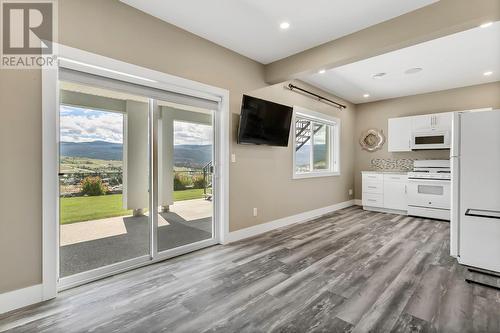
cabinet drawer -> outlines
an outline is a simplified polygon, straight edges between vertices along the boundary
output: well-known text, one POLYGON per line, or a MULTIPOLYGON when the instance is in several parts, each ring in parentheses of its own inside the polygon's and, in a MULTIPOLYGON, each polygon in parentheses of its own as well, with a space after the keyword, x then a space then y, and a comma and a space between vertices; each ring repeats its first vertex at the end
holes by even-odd
POLYGON ((383 208, 383 196, 382 194, 364 193, 363 192, 362 198, 362 202, 363 206, 378 207, 383 208))
POLYGON ((383 182, 381 181, 371 181, 367 180, 369 181, 363 181, 362 186, 363 187, 362 190, 363 193, 371 193, 382 194, 383 192, 383 182))
POLYGON ((363 182, 368 181, 383 181, 383 174, 379 173, 364 173, 363 172, 362 177, 363 182))
POLYGON ((401 174, 384 174, 384 182, 388 181, 389 182, 407 182, 408 178, 407 175, 401 174))

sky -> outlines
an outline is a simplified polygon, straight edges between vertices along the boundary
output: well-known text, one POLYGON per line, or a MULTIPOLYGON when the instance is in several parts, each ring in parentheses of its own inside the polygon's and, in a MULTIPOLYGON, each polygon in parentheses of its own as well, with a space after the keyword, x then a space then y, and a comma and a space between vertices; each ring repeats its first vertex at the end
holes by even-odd
POLYGON ((188 144, 193 145, 208 145, 212 143, 212 126, 199 124, 190 123, 186 122, 174 121, 174 145, 188 144))
POLYGON ((60 116, 60 131, 61 141, 68 142, 80 142, 103 141, 115 143, 123 143, 123 115, 119 113, 92 110, 81 108, 61 105, 60 116))
MULTIPOLYGON (((69 106, 61 105, 60 116, 60 129, 61 141, 68 142, 80 142, 103 141, 115 143, 123 143, 123 115, 116 112, 107 112, 69 106)), ((184 122, 174 121, 174 145, 181 145, 185 144, 196 145, 206 145, 212 143, 212 127, 207 125, 196 124, 184 122)))

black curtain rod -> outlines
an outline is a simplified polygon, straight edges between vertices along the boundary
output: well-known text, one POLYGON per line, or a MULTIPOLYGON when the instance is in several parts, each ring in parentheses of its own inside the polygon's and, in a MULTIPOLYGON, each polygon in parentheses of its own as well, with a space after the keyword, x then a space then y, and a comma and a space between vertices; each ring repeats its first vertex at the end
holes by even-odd
POLYGON ((288 88, 293 91, 294 90, 298 90, 302 92, 310 95, 315 97, 320 101, 326 101, 333 104, 337 107, 341 109, 345 109, 346 107, 345 105, 341 104, 327 98, 323 97, 319 95, 304 89, 294 85, 290 83, 289 85, 288 83, 288 88))

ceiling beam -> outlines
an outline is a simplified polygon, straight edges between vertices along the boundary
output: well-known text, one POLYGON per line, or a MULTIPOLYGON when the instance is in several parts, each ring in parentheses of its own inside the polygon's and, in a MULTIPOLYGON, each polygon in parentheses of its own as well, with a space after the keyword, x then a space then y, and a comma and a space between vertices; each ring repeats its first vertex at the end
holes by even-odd
POLYGON ((455 33, 473 28, 485 22, 500 20, 500 0, 442 0, 433 4, 335 40, 326 43, 272 63, 265 66, 265 78, 267 83, 272 84, 298 78, 303 75, 312 74, 321 69, 329 69, 372 57, 455 33))

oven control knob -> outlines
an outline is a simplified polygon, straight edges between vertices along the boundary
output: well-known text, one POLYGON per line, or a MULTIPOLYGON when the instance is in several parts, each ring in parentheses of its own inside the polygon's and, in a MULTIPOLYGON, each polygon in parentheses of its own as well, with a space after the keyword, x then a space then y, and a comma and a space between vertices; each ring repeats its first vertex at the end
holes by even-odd
POLYGON ((432 202, 427 203, 430 204, 432 204, 432 202))

